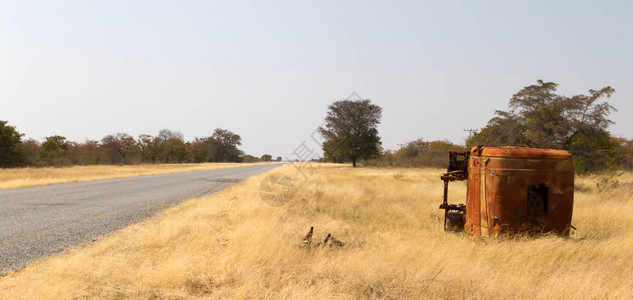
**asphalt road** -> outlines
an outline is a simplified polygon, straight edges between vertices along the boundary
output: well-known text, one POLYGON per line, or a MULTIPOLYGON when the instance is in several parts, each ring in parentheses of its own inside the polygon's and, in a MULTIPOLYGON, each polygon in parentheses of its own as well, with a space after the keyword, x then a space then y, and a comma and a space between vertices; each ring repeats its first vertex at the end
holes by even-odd
POLYGON ((275 168, 280 165, 259 165, 136 177, 83 182, 0 190, 0 274, 26 266, 29 262, 84 244, 97 238, 149 217, 166 208, 187 199, 220 191, 225 187, 256 174, 275 168))

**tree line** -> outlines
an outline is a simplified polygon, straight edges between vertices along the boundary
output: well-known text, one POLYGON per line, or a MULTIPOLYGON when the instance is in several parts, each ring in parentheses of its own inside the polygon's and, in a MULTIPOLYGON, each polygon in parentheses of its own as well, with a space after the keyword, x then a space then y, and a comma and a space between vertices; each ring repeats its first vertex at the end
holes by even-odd
MULTIPOLYGON (((351 162, 354 167, 360 160, 364 165, 419 167, 424 166, 445 167, 448 151, 464 151, 476 145, 499 146, 514 146, 540 148, 563 149, 573 154, 576 172, 580 174, 619 169, 633 170, 633 140, 613 136, 607 129, 613 122, 608 116, 616 109, 605 100, 616 91, 609 86, 583 94, 568 96, 555 93, 559 84, 538 80, 536 84, 524 87, 510 98, 507 111, 497 110, 493 118, 467 140, 465 146, 457 145, 447 141, 425 141, 421 139, 411 141, 397 151, 384 150, 377 128, 380 123, 382 108, 366 100, 337 100, 329 106, 324 125, 317 130, 323 138, 323 161, 351 162)), ((21 141, 22 135, 5 121, 0 121, 0 167, 10 167, 30 165, 59 166, 68 165, 205 162, 230 162, 271 161, 273 156, 267 154, 259 158, 244 154, 240 149, 241 137, 229 130, 218 128, 208 137, 185 142, 181 133, 165 129, 156 136, 142 134, 135 138, 123 132, 104 137, 101 141, 71 142, 64 137, 56 135, 47 137, 42 143, 32 139, 21 141)))
POLYGON ((578 174, 618 169, 633 169, 633 141, 613 136, 608 130, 608 126, 615 123, 609 118, 610 113, 617 110, 606 101, 616 91, 609 86, 596 90, 590 89, 587 94, 567 96, 556 93, 558 84, 539 80, 535 84, 524 87, 510 98, 507 111, 497 110, 486 126, 477 131, 467 142, 467 146, 482 145, 502 145, 568 150, 574 157, 575 170, 578 174))
POLYGON ((427 141, 421 138, 404 144, 399 150, 385 150, 376 158, 365 162, 365 165, 387 167, 434 167, 443 168, 447 166, 448 160, 448 152, 451 151, 463 152, 467 150, 463 145, 457 145, 447 140, 427 141))
MULTIPOLYGON (((166 129, 161 130, 156 136, 145 134, 134 137, 126 133, 119 133, 105 136, 100 141, 88 140, 82 143, 67 140, 65 136, 55 135, 46 137, 43 142, 32 139, 22 140, 23 135, 14 126, 10 126, 7 121, 0 121, 0 168, 30 166, 59 166, 104 164, 111 165, 151 163, 186 163, 221 162, 246 162, 269 161, 273 159, 271 155, 265 154, 260 158, 245 154, 239 147, 242 143, 241 136, 225 129, 216 128, 210 137, 196 138, 192 141, 185 141, 182 133, 166 129)), ((281 156, 276 159, 281 161, 281 156)))
POLYGON ((596 90, 589 90, 587 94, 567 96, 556 93, 559 84, 538 80, 536 84, 524 87, 510 98, 507 111, 497 110, 493 118, 483 127, 475 132, 466 142, 465 146, 454 144, 448 141, 425 141, 420 139, 409 142, 399 150, 383 150, 376 126, 380 123, 382 109, 368 100, 343 100, 334 102, 329 108, 324 125, 319 131, 325 140, 323 144, 324 160, 334 162, 351 162, 355 166, 359 158, 364 165, 417 167, 427 166, 434 167, 446 167, 448 151, 465 151, 476 145, 497 146, 512 146, 568 150, 573 155, 576 172, 580 174, 620 169, 633 170, 633 140, 613 136, 608 130, 608 126, 614 123, 609 117, 610 113, 617 110, 606 101, 616 91, 609 86, 596 90))

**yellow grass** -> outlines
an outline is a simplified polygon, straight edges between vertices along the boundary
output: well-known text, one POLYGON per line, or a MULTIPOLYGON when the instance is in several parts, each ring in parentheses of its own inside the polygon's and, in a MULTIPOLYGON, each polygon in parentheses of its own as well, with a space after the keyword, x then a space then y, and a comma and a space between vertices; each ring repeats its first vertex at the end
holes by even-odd
POLYGON ((58 168, 53 167, 39 168, 26 168, 0 169, 0 189, 4 189, 33 186, 84 181, 89 181, 116 178, 140 176, 172 173, 188 171, 203 170, 231 167, 252 165, 256 163, 204 163, 200 164, 154 164, 132 165, 119 166, 105 165, 77 166, 58 168))
MULTIPOLYGON (((75 250, 42 261, 0 279, 0 292, 4 298, 181 298, 423 298, 530 299, 629 298, 633 296, 633 175, 627 172, 604 180, 605 176, 582 177, 577 180, 580 191, 576 193, 573 224, 579 229, 570 238, 546 237, 535 239, 525 237, 509 240, 484 240, 443 232, 439 221, 442 184, 439 178, 441 170, 352 168, 328 165, 306 172, 307 180, 291 166, 287 165, 268 172, 285 174, 293 180, 295 191, 291 201, 283 207, 270 207, 259 196, 260 183, 267 174, 256 176, 216 194, 188 201, 165 211, 158 216, 75 250), (315 226, 315 239, 322 239, 328 232, 351 245, 341 250, 319 248, 311 251, 300 248, 296 244, 311 226, 315 226)), ((466 190, 458 182, 451 190, 452 202, 461 202, 466 190)))

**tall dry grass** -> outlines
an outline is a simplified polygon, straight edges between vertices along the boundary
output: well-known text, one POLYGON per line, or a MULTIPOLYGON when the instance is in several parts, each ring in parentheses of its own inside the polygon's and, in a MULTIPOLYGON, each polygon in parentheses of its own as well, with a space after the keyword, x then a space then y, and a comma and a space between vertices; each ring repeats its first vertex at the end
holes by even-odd
POLYGON ((188 171, 204 170, 240 166, 252 165, 256 163, 203 163, 201 164, 153 164, 131 165, 120 166, 108 165, 77 166, 56 168, 57 167, 0 169, 0 189, 4 189, 53 184, 107 179, 172 173, 188 171))
MULTIPOLYGON (((476 298, 493 299, 516 298, 543 299, 612 298, 620 299, 633 297, 633 176, 630 172, 615 175, 605 180, 603 176, 579 177, 573 222, 578 229, 570 238, 548 237, 534 239, 525 237, 508 240, 485 240, 443 232, 439 219, 442 188, 439 170, 349 168, 326 165, 308 172, 308 181, 290 165, 271 171, 282 173, 293 179, 295 191, 291 201, 282 207, 270 207, 259 198, 260 183, 267 174, 256 176, 216 194, 188 201, 144 222, 130 226, 117 233, 61 255, 44 260, 0 279, 0 292, 3 298, 277 298, 476 298), (322 238, 329 232, 350 245, 342 249, 302 249, 296 244, 311 226, 315 226, 315 239, 322 238)), ((451 202, 460 202, 464 197, 465 185, 453 184, 451 202)))

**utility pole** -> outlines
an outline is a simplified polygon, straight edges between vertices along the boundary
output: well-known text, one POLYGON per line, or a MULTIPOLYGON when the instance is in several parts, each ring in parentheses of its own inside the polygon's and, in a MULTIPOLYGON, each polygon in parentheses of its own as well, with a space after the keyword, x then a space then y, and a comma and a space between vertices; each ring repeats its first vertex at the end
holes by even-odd
POLYGON ((476 129, 465 129, 463 130, 469 132, 469 140, 472 136, 473 132, 475 132, 478 130, 476 129))
POLYGON ((396 144, 400 146, 400 149, 402 149, 405 144, 396 144))

